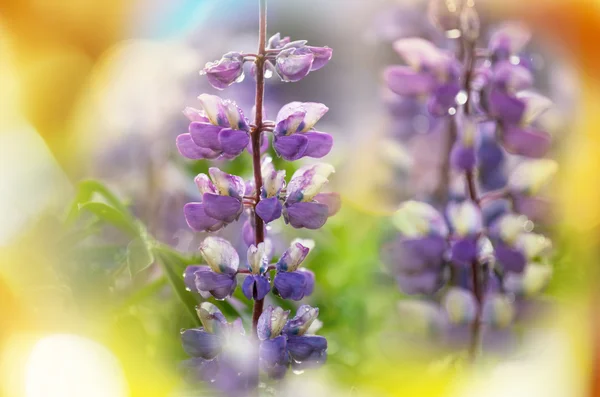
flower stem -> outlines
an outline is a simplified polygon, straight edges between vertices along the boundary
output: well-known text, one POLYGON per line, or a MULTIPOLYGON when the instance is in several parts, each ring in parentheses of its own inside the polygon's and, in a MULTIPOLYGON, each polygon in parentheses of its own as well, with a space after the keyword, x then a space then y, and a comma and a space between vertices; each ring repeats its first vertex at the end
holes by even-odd
MULTIPOLYGON (((256 88, 255 111, 255 127, 252 132, 252 146, 253 168, 256 194, 255 201, 255 207, 260 201, 260 195, 262 186, 260 142, 263 128, 263 108, 265 83, 264 68, 266 49, 266 44, 267 0, 259 0, 259 34, 258 55, 255 60, 256 64, 256 88)), ((256 335, 258 320, 263 310, 264 300, 254 300, 252 320, 252 329, 253 335, 256 335)), ((262 219, 254 211, 255 225, 255 240, 256 246, 264 241, 264 224, 262 219)))

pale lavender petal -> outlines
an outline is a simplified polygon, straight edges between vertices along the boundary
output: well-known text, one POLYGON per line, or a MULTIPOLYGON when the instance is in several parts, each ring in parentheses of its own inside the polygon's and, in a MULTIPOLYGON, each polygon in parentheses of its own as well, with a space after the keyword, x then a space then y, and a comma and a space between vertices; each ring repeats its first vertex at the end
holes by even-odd
POLYGON ((212 124, 220 126, 226 128, 230 127, 229 121, 226 114, 222 99, 218 96, 207 94, 201 94, 198 98, 203 109, 206 115, 209 119, 212 124))
POLYGON ((304 260, 310 251, 310 244, 304 245, 298 240, 294 240, 290 246, 282 255, 277 263, 277 271, 295 271, 300 265, 304 260))
POLYGON ((308 138, 305 137, 304 134, 295 134, 287 136, 276 136, 274 139, 274 148, 277 153, 283 158, 288 161, 293 161, 303 157, 305 153, 308 146, 308 138))
POLYGON ((189 132, 195 144, 201 147, 210 149, 216 152, 222 152, 222 146, 219 140, 219 133, 223 128, 209 123, 197 122, 192 122, 189 126, 189 132))
POLYGON ((209 122, 209 120, 206 116, 203 111, 191 107, 187 107, 183 110, 183 114, 192 122, 209 122))
POLYGON ((223 152, 230 155, 235 156, 239 155, 246 147, 250 140, 247 132, 240 130, 235 130, 227 128, 228 129, 222 129, 218 134, 218 140, 223 152))
POLYGON ((305 110, 300 109, 290 114, 285 118, 281 119, 280 121, 276 121, 276 125, 274 131, 275 135, 290 135, 304 128, 304 121, 306 114, 305 110))
POLYGON ((209 216, 205 213, 205 209, 203 203, 192 202, 184 205, 184 215, 187 223, 192 230, 200 232, 201 231, 214 231, 218 230, 223 226, 223 222, 209 216))
POLYGON ((314 55, 310 50, 302 48, 290 48, 280 52, 277 56, 276 61, 276 68, 277 72, 283 81, 295 82, 300 80, 306 76, 311 70, 314 59, 314 55))
POLYGON ((330 134, 315 131, 303 133, 308 140, 308 144, 304 154, 306 156, 314 158, 319 158, 323 157, 329 153, 333 145, 333 138, 330 134))
POLYGON ((334 216, 341 208, 341 199, 339 193, 331 192, 333 193, 320 193, 315 196, 314 200, 322 204, 327 205, 328 209, 328 217, 334 216))
POLYGON ((512 153, 534 158, 539 158, 545 156, 551 145, 551 139, 548 134, 530 127, 509 126, 504 128, 502 138, 505 149, 512 153))
POLYGON ((213 159, 219 156, 219 153, 213 151, 213 150, 196 145, 192 139, 191 135, 188 133, 178 135, 176 139, 176 145, 180 154, 186 158, 195 160, 202 159, 213 159))
POLYGON ((413 274, 399 274, 396 278, 400 289, 405 293, 411 295, 421 294, 430 295, 438 291, 442 285, 442 279, 439 272, 431 271, 424 271, 424 272, 413 274))
POLYGON ((203 201, 205 213, 211 217, 226 223, 230 223, 238 219, 244 209, 241 201, 235 197, 218 195, 209 193, 205 193, 203 196, 203 201))
POLYGON ((496 59, 506 59, 512 54, 520 52, 530 39, 531 34, 527 28, 521 23, 510 22, 506 24, 493 33, 489 41, 488 47, 496 59))
POLYGON ((314 60, 310 71, 316 71, 324 66, 328 63, 332 56, 332 49, 328 47, 320 47, 306 46, 312 52, 314 56, 314 60))
POLYGON ((255 209, 256 213, 262 218, 265 223, 268 223, 279 218, 282 212, 282 205, 280 201, 277 197, 272 197, 270 198, 263 199, 256 205, 255 209))
POLYGON ((507 61, 503 61, 495 65, 493 71, 492 79, 495 87, 511 93, 528 89, 533 85, 533 75, 528 69, 522 66, 513 64, 507 61))
POLYGON ((326 222, 328 217, 329 209, 327 205, 315 202, 298 202, 287 206, 284 215, 285 221, 295 228, 317 229, 323 226, 326 222))
POLYGON ((414 96, 425 95, 431 93, 437 84, 435 77, 428 73, 418 72, 407 66, 389 66, 384 72, 384 78, 388 87, 396 94, 404 96, 414 96))
POLYGON ((236 52, 231 52, 226 54, 218 61, 208 64, 200 74, 206 74, 209 82, 214 88, 221 90, 232 84, 242 78, 243 74, 243 55, 236 52))
POLYGON ((215 167, 209 167, 209 174, 212 180, 220 195, 227 196, 231 196, 237 198, 241 200, 244 194, 246 189, 246 185, 245 181, 241 177, 223 172, 219 168, 215 167))
POLYGON ((190 356, 195 357, 199 357, 210 360, 216 357, 221 352, 223 340, 219 336, 207 332, 202 329, 186 329, 181 334, 181 338, 184 351, 190 356))

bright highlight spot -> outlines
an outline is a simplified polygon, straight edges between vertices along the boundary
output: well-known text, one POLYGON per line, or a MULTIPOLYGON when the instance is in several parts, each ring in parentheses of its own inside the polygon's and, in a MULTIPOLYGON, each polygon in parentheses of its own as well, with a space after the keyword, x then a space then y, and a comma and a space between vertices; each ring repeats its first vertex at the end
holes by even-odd
POLYGON ((43 338, 35 345, 27 363, 26 375, 25 379, 26 397, 124 397, 129 394, 125 379, 120 365, 117 360, 105 347, 91 340, 76 335, 58 334, 43 338))

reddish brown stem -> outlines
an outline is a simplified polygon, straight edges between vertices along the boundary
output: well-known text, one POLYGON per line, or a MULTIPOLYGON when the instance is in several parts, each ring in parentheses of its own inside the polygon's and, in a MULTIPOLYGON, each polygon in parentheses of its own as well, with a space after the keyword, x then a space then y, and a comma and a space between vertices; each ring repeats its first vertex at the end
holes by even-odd
MULTIPOLYGON (((260 194, 262 186, 260 142, 263 128, 263 110, 265 79, 264 72, 266 49, 266 29, 267 15, 266 17, 267 5, 266 0, 259 0, 259 32, 258 55, 256 59, 256 88, 255 111, 255 120, 251 138, 252 146, 253 167, 256 192, 255 202, 257 205, 260 201, 260 194)), ((258 320, 263 310, 264 300, 254 300, 252 320, 252 329, 253 335, 256 335, 258 320)), ((256 246, 264 241, 264 224, 262 219, 254 211, 255 229, 255 240, 256 246)))

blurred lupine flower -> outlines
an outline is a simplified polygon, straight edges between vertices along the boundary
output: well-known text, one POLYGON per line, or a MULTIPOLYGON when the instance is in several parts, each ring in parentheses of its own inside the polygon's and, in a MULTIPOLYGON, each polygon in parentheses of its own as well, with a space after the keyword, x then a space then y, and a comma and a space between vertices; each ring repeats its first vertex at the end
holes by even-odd
POLYGON ((448 114, 449 109, 456 105, 456 97, 460 90, 459 83, 460 63, 447 52, 436 47, 432 43, 420 38, 399 39, 394 44, 394 48, 407 64, 407 66, 389 66, 384 73, 384 77, 389 88, 397 94, 405 96, 420 97, 429 96, 428 107, 429 111, 432 115, 441 116, 448 114))
POLYGON ((226 173, 212 166, 209 170, 210 179, 206 174, 200 174, 195 178, 195 182, 202 196, 202 202, 191 202, 184 205, 184 214, 189 227, 196 231, 215 231, 232 222, 238 219, 243 211, 243 205, 242 201, 245 190, 244 180, 240 177, 226 173))
POLYGON ((188 107, 183 113, 191 120, 188 133, 179 135, 176 142, 179 151, 184 157, 196 160, 201 159, 214 159, 220 157, 232 159, 238 156, 248 146, 250 127, 241 109, 232 101, 224 100, 217 96, 202 93, 198 98, 202 107, 202 112, 188 107))
POLYGON ((546 132, 538 130, 532 123, 545 111, 550 107, 551 103, 548 99, 538 94, 523 91, 531 86, 532 78, 530 72, 522 66, 514 65, 507 61, 503 61, 495 65, 490 83, 486 90, 487 95, 486 100, 490 114, 499 120, 501 126, 503 146, 510 152, 530 157, 541 157, 546 153, 550 145, 550 137, 546 132))
POLYGON ((240 317, 230 324, 216 306, 208 302, 204 302, 196 309, 203 327, 183 330, 181 334, 182 344, 185 351, 192 358, 184 361, 182 366, 193 380, 207 382, 220 391, 232 393, 243 391, 256 381, 254 372, 251 365, 252 348, 249 341, 245 336, 245 332, 240 317))
POLYGON ((274 138, 274 149, 284 160, 293 161, 305 157, 321 158, 329 153, 333 144, 333 139, 331 135, 313 130, 313 127, 328 110, 325 105, 318 103, 310 103, 292 102, 283 106, 278 113, 275 121, 274 138))
POLYGON ((534 222, 546 223, 552 220, 550 200, 546 197, 542 193, 558 170, 558 165, 554 160, 546 159, 531 159, 529 160, 524 160, 515 167, 510 175, 506 186, 511 196, 514 207, 517 212, 525 215, 534 222))
POLYGON ((184 280, 187 288, 191 291, 199 293, 206 298, 211 295, 218 299, 223 299, 232 294, 237 286, 237 281, 236 276, 239 265, 239 257, 237 252, 233 246, 226 240, 220 237, 208 236, 201 244, 199 248, 201 255, 209 266, 188 266, 185 271, 184 276, 184 280))
POLYGON ((269 60, 267 60, 267 66, 269 70, 275 70, 282 80, 288 82, 293 82, 298 81, 305 77, 309 72, 318 70, 327 64, 332 56, 332 49, 328 47, 319 47, 307 46, 305 40, 291 41, 289 37, 281 38, 280 32, 269 38, 267 48, 271 50, 280 50, 275 59, 275 68, 269 60))
POLYGON ((442 31, 446 32, 452 36, 454 32, 460 35, 461 19, 462 9, 467 7, 467 0, 430 0, 428 4, 427 13, 429 19, 432 24, 442 31))
POLYGON ((207 63, 204 69, 200 71, 200 75, 206 75, 210 84, 217 89, 222 90, 235 82, 241 82, 244 78, 244 69, 243 71, 244 58, 243 54, 236 52, 230 52, 223 55, 221 59, 217 61, 207 63))
POLYGON ((277 274, 274 279, 274 292, 284 299, 299 300, 313 293, 315 278, 314 273, 306 269, 299 269, 300 266, 314 245, 313 240, 305 240, 297 239, 292 242, 290 246, 280 258, 276 265, 277 274))
POLYGON ((451 260, 455 265, 468 267, 476 260, 479 253, 478 241, 479 236, 483 229, 483 223, 480 209, 472 201, 464 201, 460 203, 451 202, 447 208, 447 218, 457 239, 452 242, 451 249, 451 260))
POLYGON ((409 201, 402 204, 394 215, 393 220, 396 227, 400 232, 400 236, 387 247, 386 262, 391 266, 400 288, 407 294, 433 294, 442 286, 442 269, 444 262, 444 256, 447 246, 446 239, 448 235, 448 228, 444 219, 441 214, 431 206, 425 203, 414 201, 409 201))
POLYGON ((524 216, 511 213, 507 213, 500 218, 490 227, 489 232, 490 238, 494 246, 495 257, 505 271, 509 272, 522 273, 528 261, 534 261, 546 256, 550 253, 551 245, 550 240, 543 236, 532 233, 533 223, 524 216))
POLYGON ((339 194, 333 193, 321 193, 321 190, 328 181, 328 177, 334 172, 333 166, 323 163, 318 163, 313 165, 309 165, 299 168, 292 176, 286 190, 286 198, 284 203, 283 214, 285 222, 296 228, 318 229, 323 226, 329 217, 334 215, 339 210, 340 204, 339 194))
POLYGON ((289 312, 278 307, 274 308, 270 306, 264 311, 259 319, 257 331, 258 338, 261 342, 259 352, 261 366, 272 378, 279 379, 284 376, 288 367, 299 370, 320 365, 326 360, 327 341, 324 337, 306 334, 311 325, 316 320, 319 310, 308 305, 303 305, 298 308, 295 318, 288 320, 289 312))
POLYGON ((531 33, 526 27, 519 23, 511 22, 503 25, 494 32, 490 38, 488 45, 488 49, 491 54, 492 61, 495 62, 509 59, 511 55, 517 54, 524 48, 531 38, 531 33))
POLYGON ((258 246, 252 245, 248 248, 247 254, 248 264, 251 274, 246 277, 242 285, 242 292, 249 300, 261 300, 268 294, 271 289, 270 280, 268 274, 266 272, 268 265, 268 258, 266 250, 266 243, 262 242, 258 246))
POLYGON ((460 119, 460 126, 457 139, 452 148, 450 160, 453 167, 460 171, 471 171, 475 166, 477 161, 476 156, 476 148, 478 145, 478 140, 479 136, 476 124, 469 118, 463 116, 460 119))

